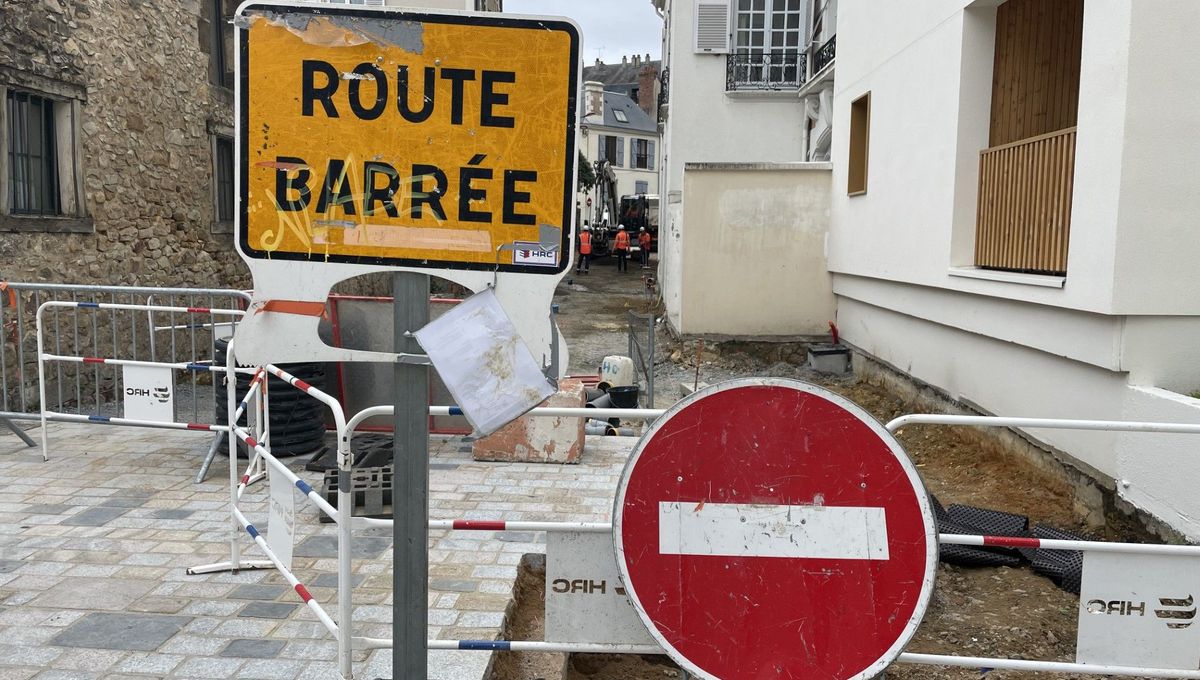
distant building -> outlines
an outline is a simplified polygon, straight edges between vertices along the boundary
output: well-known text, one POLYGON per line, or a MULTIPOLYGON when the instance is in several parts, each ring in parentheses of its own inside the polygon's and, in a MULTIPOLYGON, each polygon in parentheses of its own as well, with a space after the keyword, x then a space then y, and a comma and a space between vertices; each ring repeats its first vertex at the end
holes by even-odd
POLYGON ((650 0, 664 18, 661 120, 664 150, 660 178, 659 279, 669 324, 683 334, 780 338, 824 334, 835 309, 825 254, 830 194, 830 144, 837 0, 650 0))
POLYGON ((583 67, 583 82, 602 82, 605 91, 621 93, 634 100, 645 113, 657 120, 657 105, 661 90, 661 60, 651 60, 649 55, 635 55, 631 57, 623 56, 620 64, 607 64, 597 59, 593 65, 583 67))
MULTIPOLYGON (((617 179, 616 197, 637 194, 658 194, 658 159, 661 147, 657 124, 630 98, 624 94, 603 91, 601 83, 588 81, 585 85, 584 103, 585 109, 581 127, 583 155, 591 162, 608 161, 617 179)), ((592 211, 584 211, 584 219, 599 220, 602 216, 602 207, 594 189, 592 211)))

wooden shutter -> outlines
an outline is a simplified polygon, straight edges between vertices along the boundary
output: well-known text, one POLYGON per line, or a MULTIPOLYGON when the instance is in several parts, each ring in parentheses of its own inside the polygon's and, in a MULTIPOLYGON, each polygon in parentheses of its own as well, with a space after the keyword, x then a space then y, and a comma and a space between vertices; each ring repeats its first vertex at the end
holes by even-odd
POLYGON ((725 54, 730 51, 730 7, 729 0, 696 0, 694 20, 695 27, 694 38, 694 49, 695 53, 725 54))
POLYGON ((614 162, 613 160, 613 165, 617 167, 624 167, 625 138, 620 136, 614 136, 616 147, 616 157, 614 162))
POLYGON ((648 163, 647 170, 655 170, 655 142, 652 140, 648 142, 648 163))

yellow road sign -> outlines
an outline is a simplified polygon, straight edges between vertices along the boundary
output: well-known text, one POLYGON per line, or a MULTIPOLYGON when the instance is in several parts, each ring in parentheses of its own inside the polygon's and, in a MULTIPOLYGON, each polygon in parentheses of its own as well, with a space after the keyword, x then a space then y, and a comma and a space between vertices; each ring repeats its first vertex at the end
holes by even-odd
POLYGON ((241 175, 239 249, 252 258, 492 270, 554 274, 566 268, 573 237, 579 49, 578 28, 566 21, 354 8, 345 5, 289 6, 264 4, 244 5, 238 18, 241 175))

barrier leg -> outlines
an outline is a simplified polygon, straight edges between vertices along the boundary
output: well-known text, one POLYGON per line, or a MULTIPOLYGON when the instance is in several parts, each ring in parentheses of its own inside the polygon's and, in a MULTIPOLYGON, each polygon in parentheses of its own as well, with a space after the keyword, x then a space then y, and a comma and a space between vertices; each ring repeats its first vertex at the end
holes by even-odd
POLYGON ((34 440, 27 435, 22 429, 17 427, 12 421, 6 418, 0 418, 0 422, 10 430, 18 437, 29 447, 36 447, 37 445, 34 440))
POLYGON ((274 563, 268 560, 242 560, 239 540, 243 529, 242 524, 237 515, 238 486, 237 467, 237 439, 231 434, 237 423, 236 377, 234 351, 234 343, 232 338, 228 344, 226 357, 227 403, 230 431, 229 450, 230 510, 231 516, 230 561, 188 568, 186 573, 192 575, 228 571, 236 573, 243 569, 274 568, 274 563))
POLYGON ((212 443, 209 448, 201 467, 196 476, 195 483, 199 484, 203 483, 215 458, 220 445, 226 435, 224 432, 220 432, 214 438, 212 443))
POLYGON ((41 430, 40 436, 43 460, 48 462, 48 445, 46 395, 45 366, 43 344, 43 330, 42 317, 43 307, 39 306, 36 317, 36 334, 39 392, 39 410, 41 430))
POLYGON ((338 656, 339 672, 343 680, 351 680, 353 674, 352 663, 352 560, 351 549, 353 516, 353 501, 351 489, 351 475, 352 457, 347 431, 338 432, 338 497, 337 501, 338 519, 338 656))

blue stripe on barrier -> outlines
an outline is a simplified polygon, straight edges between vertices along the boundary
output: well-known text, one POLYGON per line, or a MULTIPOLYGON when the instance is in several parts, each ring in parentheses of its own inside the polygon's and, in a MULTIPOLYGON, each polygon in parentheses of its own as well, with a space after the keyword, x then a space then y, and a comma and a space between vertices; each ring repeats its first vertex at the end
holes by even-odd
POLYGON ((454 416, 460 416, 464 415, 464 414, 461 408, 456 406, 449 406, 449 415, 454 416))
POLYGON ((94 422, 110 422, 111 417, 107 416, 97 415, 89 415, 87 420, 94 422))
POLYGON ((295 484, 295 485, 300 491, 306 495, 310 494, 314 491, 309 484, 307 484, 303 479, 298 479, 295 484))
POLYGON ((78 305, 79 307, 88 308, 99 308, 101 303, 93 302, 79 302, 78 305))
POLYGON ((189 363, 185 366, 187 370, 196 371, 209 371, 211 367, 207 364, 195 363, 189 363))
POLYGON ((459 650, 480 650, 507 651, 511 650, 511 641, 479 640, 460 640, 458 646, 459 650))
POLYGON ((255 527, 250 523, 246 528, 247 533, 253 538, 256 539, 259 537, 259 533, 255 527))

